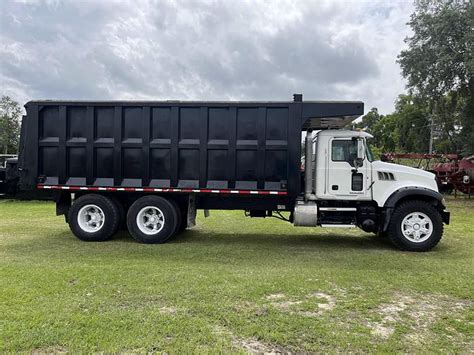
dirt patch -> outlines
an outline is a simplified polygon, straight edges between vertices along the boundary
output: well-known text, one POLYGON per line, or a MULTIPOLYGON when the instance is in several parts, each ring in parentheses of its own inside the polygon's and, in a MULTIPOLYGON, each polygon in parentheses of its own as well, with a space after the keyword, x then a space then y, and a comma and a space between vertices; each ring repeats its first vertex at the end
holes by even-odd
POLYGON ((393 334, 395 330, 393 326, 383 323, 369 323, 368 325, 371 329, 372 336, 373 335, 379 337, 383 339, 387 339, 393 334))
POLYGON ((430 339, 430 328, 436 321, 449 314, 457 313, 461 314, 472 303, 469 301, 452 299, 446 296, 440 295, 414 294, 408 294, 396 293, 391 302, 382 304, 374 312, 382 318, 378 321, 374 322, 366 322, 373 335, 382 339, 387 339, 394 334, 397 324, 403 323, 404 326, 408 326, 410 329, 404 337, 411 344, 419 345, 430 339))
POLYGON ((336 304, 336 298, 333 296, 320 292, 319 292, 309 295, 309 297, 318 299, 317 306, 319 309, 325 311, 334 309, 334 308, 336 304))
POLYGON ((291 352, 278 345, 274 344, 264 343, 260 341, 253 338, 251 339, 237 338, 239 337, 232 336, 232 346, 236 348, 244 349, 250 354, 265 354, 269 355, 272 354, 290 354, 291 352))
POLYGON ((289 299, 282 293, 268 295, 264 298, 269 302, 271 306, 283 312, 294 314, 306 317, 317 317, 325 312, 330 311, 336 306, 336 298, 328 294, 321 292, 314 292, 306 295, 300 299, 289 299))
POLYGON ((213 328, 214 333, 218 335, 231 335, 231 333, 226 327, 219 325, 215 325, 213 328))
POLYGON ((302 301, 283 301, 279 302, 273 302, 270 304, 274 307, 279 309, 283 311, 290 311, 293 306, 302 304, 302 301))
POLYGON ((162 314, 173 315, 177 313, 178 312, 177 308, 174 307, 164 306, 160 308, 159 311, 162 314))
POLYGON ((214 328, 214 333, 220 336, 226 336, 230 337, 231 341, 232 347, 239 350, 243 350, 250 354, 289 354, 292 352, 277 344, 268 343, 262 342, 254 338, 244 338, 233 335, 231 331, 227 328, 217 324, 214 328))

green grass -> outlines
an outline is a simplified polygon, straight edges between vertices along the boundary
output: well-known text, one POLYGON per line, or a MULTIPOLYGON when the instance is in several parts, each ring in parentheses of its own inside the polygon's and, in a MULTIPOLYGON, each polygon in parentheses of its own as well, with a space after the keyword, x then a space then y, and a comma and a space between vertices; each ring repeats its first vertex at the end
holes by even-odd
POLYGON ((53 203, 0 201, 0 351, 79 352, 101 351, 112 352, 245 352, 249 351, 366 352, 468 352, 473 350, 474 299, 474 199, 449 199, 453 223, 445 228, 445 235, 438 247, 428 253, 400 252, 376 237, 357 231, 299 228, 275 219, 248 219, 240 212, 211 212, 211 218, 198 218, 198 226, 164 245, 145 245, 136 243, 124 232, 108 243, 85 243, 74 238, 62 218, 55 216, 53 203))

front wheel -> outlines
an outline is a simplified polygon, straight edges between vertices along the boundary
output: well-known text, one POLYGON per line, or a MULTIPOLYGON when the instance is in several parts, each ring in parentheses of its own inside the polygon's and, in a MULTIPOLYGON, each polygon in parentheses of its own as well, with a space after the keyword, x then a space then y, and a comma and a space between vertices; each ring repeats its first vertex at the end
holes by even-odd
POLYGON ((441 215, 435 207, 424 201, 409 201, 401 204, 395 209, 388 227, 388 236, 391 242, 397 247, 402 250, 415 251, 421 252, 430 250, 438 244, 441 239, 443 232, 443 223, 441 215))

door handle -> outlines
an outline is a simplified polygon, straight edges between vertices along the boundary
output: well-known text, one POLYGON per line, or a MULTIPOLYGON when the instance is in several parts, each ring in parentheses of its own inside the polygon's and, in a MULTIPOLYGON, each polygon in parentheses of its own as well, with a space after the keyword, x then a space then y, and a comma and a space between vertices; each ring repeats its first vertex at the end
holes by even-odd
POLYGON ((332 187, 332 190, 338 190, 338 185, 332 185, 331 189, 332 187))

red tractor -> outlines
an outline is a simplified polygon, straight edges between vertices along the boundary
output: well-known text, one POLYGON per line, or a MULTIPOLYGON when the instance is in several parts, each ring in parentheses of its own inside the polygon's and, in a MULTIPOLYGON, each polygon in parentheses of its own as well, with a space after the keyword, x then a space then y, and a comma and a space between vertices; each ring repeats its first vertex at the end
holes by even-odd
POLYGON ((429 154, 407 153, 384 153, 381 158, 384 161, 401 163, 400 160, 405 160, 419 168, 429 171, 435 174, 440 192, 450 193, 454 190, 470 195, 474 190, 474 156, 470 156, 462 159, 456 154, 429 154))
POLYGON ((458 169, 451 174, 451 183, 455 189, 469 195, 474 191, 474 156, 470 156, 460 160, 458 163, 458 169))

